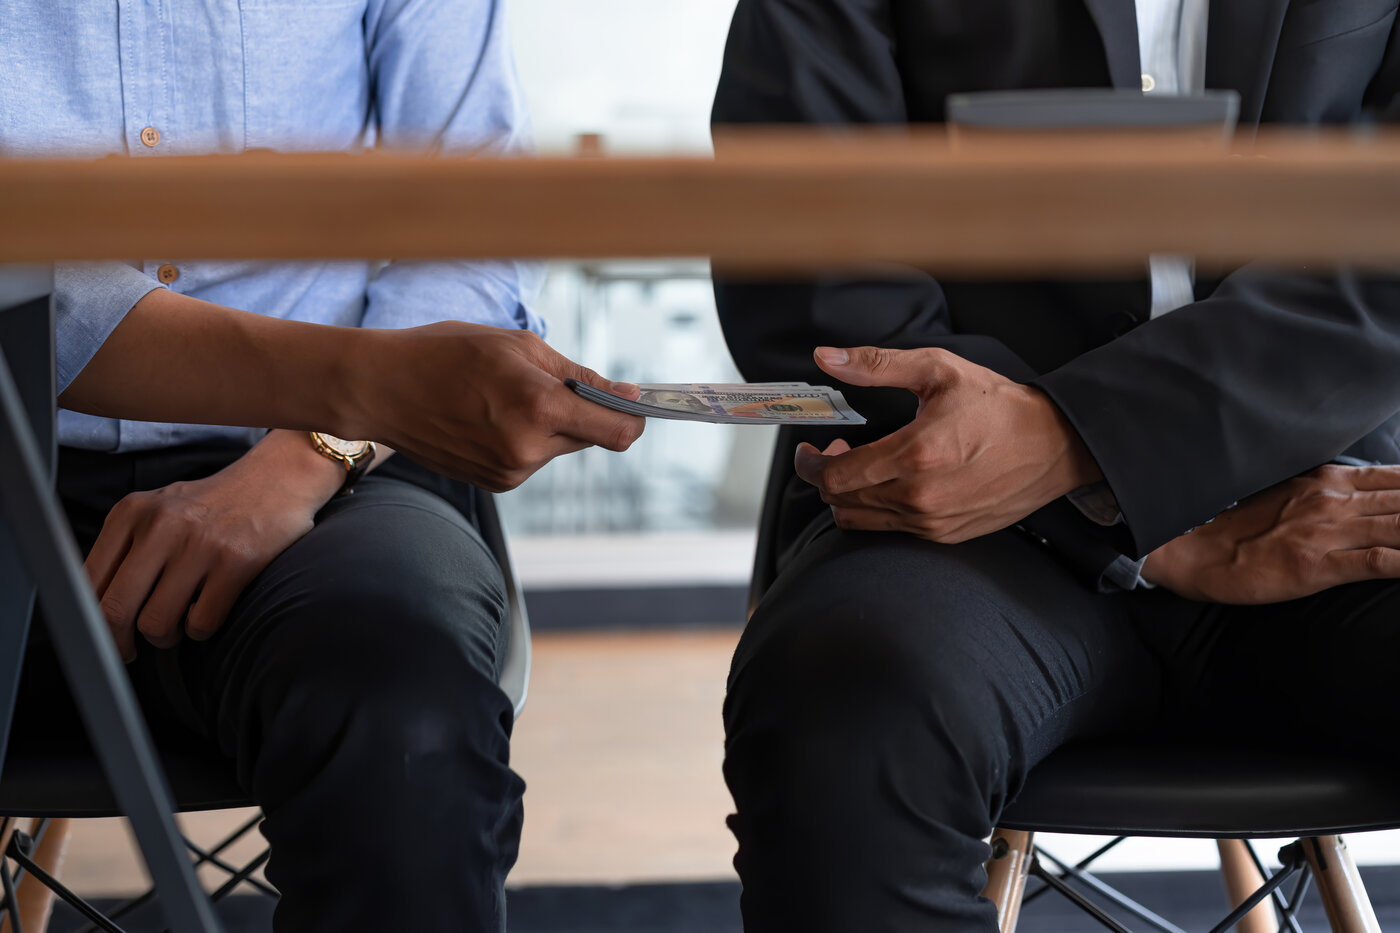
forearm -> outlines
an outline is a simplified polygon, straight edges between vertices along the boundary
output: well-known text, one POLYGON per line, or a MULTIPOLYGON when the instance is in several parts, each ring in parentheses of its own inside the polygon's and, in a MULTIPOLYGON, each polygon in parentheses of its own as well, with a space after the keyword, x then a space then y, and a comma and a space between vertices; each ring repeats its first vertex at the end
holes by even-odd
POLYGON ((220 306, 160 289, 140 300, 60 397, 60 404, 69 410, 123 419, 326 431, 351 438, 364 428, 350 401, 355 383, 355 361, 373 338, 373 332, 288 321, 220 306))
POLYGON ((615 413, 580 398, 564 384, 570 378, 636 398, 637 387, 613 383, 555 353, 533 334, 453 321, 400 330, 346 328, 291 322, 224 308, 167 293, 152 293, 131 310, 61 397, 66 408, 108 417, 322 431, 348 439, 386 443, 428 468, 496 491, 513 488, 554 457, 595 444, 623 451, 641 434, 642 419, 615 413))

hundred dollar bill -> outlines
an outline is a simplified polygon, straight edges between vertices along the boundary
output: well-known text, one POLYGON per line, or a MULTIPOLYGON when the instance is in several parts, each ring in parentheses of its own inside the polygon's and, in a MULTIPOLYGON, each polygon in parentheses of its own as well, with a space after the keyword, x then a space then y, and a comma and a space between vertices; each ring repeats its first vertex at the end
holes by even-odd
POLYGON ((715 423, 748 424, 865 424, 865 419, 851 408, 838 390, 824 386, 813 386, 806 383, 692 384, 643 384, 638 401, 626 399, 569 378, 566 383, 583 398, 615 410, 644 417, 715 423))

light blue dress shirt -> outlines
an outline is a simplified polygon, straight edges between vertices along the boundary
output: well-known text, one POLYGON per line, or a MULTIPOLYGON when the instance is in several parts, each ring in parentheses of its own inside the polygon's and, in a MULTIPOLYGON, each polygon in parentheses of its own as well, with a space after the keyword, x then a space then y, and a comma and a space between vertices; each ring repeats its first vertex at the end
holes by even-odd
MULTIPOLYGON (((1143 93, 1149 96, 1200 94, 1204 89, 1206 40, 1208 16, 1208 0, 1136 0, 1143 93)), ((1149 260, 1152 295, 1151 317, 1156 318, 1194 301, 1194 263, 1187 257, 1154 255, 1149 260)))
MULTIPOLYGON (((7 157, 126 155, 141 158, 256 149, 342 151, 381 146, 457 151, 528 147, 528 120, 507 40, 501 0, 6 0, 0 17, 0 153, 7 157)), ((543 332, 543 323, 528 307, 540 272, 535 264, 472 261, 283 263, 198 261, 182 257, 150 257, 129 263, 60 264, 56 270, 59 389, 68 386, 139 298, 161 285, 156 273, 166 263, 179 272, 169 288, 199 299, 287 319, 350 326, 398 328, 451 319, 543 332)), ((220 439, 252 444, 263 432, 239 428, 115 421, 64 411, 58 424, 61 443, 92 449, 125 451, 220 439)))

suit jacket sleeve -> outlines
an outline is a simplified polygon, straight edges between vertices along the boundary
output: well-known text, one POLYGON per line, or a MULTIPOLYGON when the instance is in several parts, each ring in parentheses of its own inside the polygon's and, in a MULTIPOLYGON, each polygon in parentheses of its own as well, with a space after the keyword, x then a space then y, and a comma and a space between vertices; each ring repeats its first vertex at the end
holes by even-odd
POLYGON ((1233 273, 1207 298, 1158 319, 1034 381, 1055 400, 1084 439, 1117 498, 1130 539, 1122 544, 1127 553, 1143 554, 1216 515, 1237 500, 1338 456, 1400 409, 1400 282, 1342 271, 1327 275, 1250 266, 1233 273))
MULTIPOLYGON (((1227 276, 1206 298, 1157 320, 1036 380, 1067 414, 1104 470, 1125 517, 1123 550, 1141 555, 1218 513, 1236 500, 1347 453, 1368 460, 1395 460, 1400 402, 1400 278, 1344 268, 1281 268, 1252 263, 1227 276)), ((1400 120, 1400 23, 1398 19, 1384 57, 1363 94, 1359 122, 1400 120)))

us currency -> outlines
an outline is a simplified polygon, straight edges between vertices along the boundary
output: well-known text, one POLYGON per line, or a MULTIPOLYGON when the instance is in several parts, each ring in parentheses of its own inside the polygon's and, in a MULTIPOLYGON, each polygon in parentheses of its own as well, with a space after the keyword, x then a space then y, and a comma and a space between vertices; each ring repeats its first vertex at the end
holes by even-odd
POLYGON ((782 383, 700 384, 642 384, 639 400, 630 400, 569 378, 566 383, 583 398, 617 411, 649 418, 734 424, 865 424, 865 419, 852 409, 838 390, 824 386, 813 386, 803 382, 782 383))

